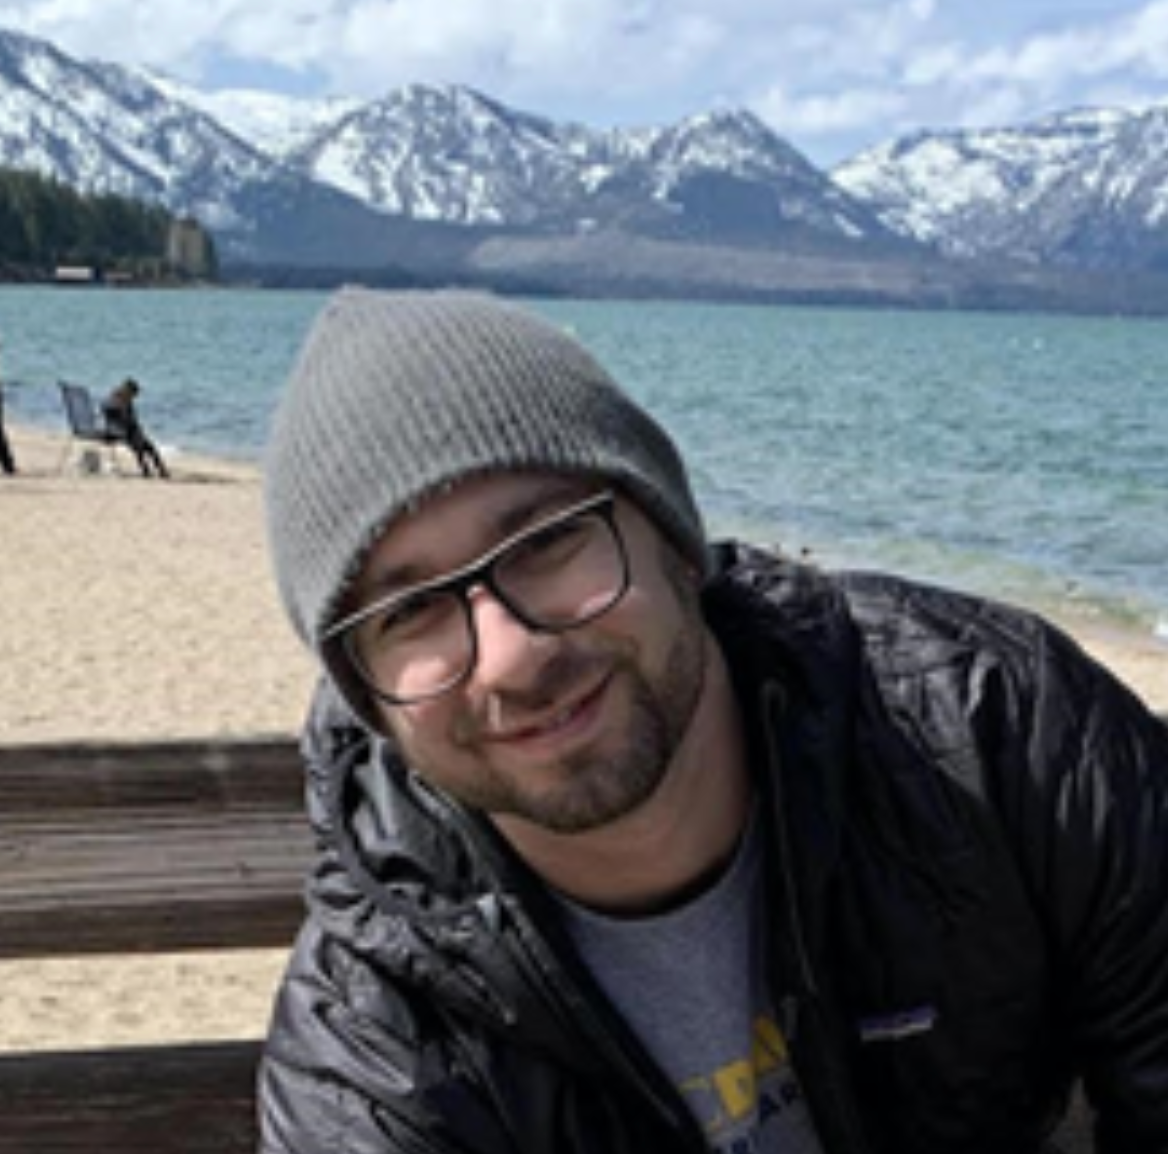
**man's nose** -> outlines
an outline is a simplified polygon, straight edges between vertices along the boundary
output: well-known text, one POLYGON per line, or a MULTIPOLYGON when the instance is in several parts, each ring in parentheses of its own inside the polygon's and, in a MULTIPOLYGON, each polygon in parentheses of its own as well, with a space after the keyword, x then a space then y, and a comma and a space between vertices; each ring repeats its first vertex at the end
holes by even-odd
POLYGON ((472 623, 476 633, 478 654, 474 677, 483 685, 492 689, 528 687, 537 678, 554 646, 554 635, 528 627, 490 590, 480 586, 469 595, 472 623))

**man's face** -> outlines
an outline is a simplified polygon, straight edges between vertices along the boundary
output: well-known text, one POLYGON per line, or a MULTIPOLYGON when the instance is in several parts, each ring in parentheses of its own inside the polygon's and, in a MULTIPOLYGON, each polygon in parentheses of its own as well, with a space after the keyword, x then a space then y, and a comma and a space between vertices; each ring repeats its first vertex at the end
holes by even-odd
MULTIPOLYGON (((593 830, 637 808, 661 783, 694 715, 702 691, 706 657, 706 634, 697 601, 698 576, 686 569, 655 527, 629 501, 618 497, 616 519, 628 553, 631 581, 622 598, 602 616, 564 633, 543 633, 527 628, 485 587, 470 590, 471 619, 478 638, 478 659, 468 678, 439 698, 413 705, 379 705, 380 716, 409 764, 425 778, 470 805, 495 815, 512 815, 559 833, 593 830)), ((373 549, 355 588, 358 606, 467 565, 507 537, 570 506, 602 488, 574 478, 540 474, 511 474, 473 480, 426 503, 418 512, 399 520, 373 549)))

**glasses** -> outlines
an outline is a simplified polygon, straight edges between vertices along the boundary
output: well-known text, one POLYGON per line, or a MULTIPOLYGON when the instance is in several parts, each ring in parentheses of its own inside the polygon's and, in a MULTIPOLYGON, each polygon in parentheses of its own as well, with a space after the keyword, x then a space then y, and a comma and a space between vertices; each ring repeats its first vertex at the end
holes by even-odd
POLYGON ((572 506, 508 538, 473 563, 454 572, 371 603, 333 625, 324 635, 324 641, 341 642, 355 671, 376 695, 391 705, 410 705, 435 698, 455 688, 471 673, 478 659, 479 645, 469 595, 473 588, 484 587, 528 630, 556 634, 580 627, 610 610, 625 594, 630 580, 627 551, 615 519, 615 494, 607 491, 572 506))

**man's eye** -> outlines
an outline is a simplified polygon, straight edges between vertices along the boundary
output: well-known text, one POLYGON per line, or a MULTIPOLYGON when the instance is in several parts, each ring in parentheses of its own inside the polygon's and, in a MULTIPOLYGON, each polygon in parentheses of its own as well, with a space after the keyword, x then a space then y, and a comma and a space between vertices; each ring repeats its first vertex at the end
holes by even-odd
POLYGON ((538 531, 518 545, 508 558, 508 567, 556 566, 570 560, 579 550, 587 545, 592 535, 592 522, 583 519, 564 522, 538 531))
POLYGON ((456 608, 456 599, 448 594, 421 594, 402 601, 375 618, 373 623, 375 635, 381 643, 392 642, 409 639, 429 630, 440 626, 456 608))

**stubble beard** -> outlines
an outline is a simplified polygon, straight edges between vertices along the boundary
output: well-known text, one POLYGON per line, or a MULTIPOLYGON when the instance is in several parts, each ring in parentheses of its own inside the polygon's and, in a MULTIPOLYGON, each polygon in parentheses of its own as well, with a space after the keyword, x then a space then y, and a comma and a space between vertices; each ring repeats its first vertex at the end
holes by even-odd
MULTIPOLYGON (((505 771, 485 760, 473 778, 446 783, 440 767, 413 763, 422 776, 442 785, 465 804, 494 816, 509 815, 559 834, 579 834, 602 827, 636 810, 653 795, 667 775, 696 711, 704 685, 707 635, 694 589, 676 589, 681 602, 681 619, 658 675, 651 678, 638 665, 633 655, 620 654, 611 662, 605 694, 627 690, 629 701, 624 733, 602 750, 583 750, 526 774, 505 771)), ((549 671, 545 684, 550 700, 561 685, 566 688, 588 679, 598 659, 564 655, 559 666, 549 671)))
POLYGON ((616 673, 610 692, 623 681, 629 685, 629 717, 626 731, 613 749, 569 755, 561 760, 556 773, 556 784, 548 790, 524 789, 522 782, 510 781, 510 803, 507 809, 494 809, 494 813, 508 813, 559 834, 576 834, 602 827, 636 810, 654 794, 668 773, 676 753, 690 726, 704 680, 702 634, 687 631, 672 646, 665 672, 656 688, 632 662, 623 663, 616 673))

